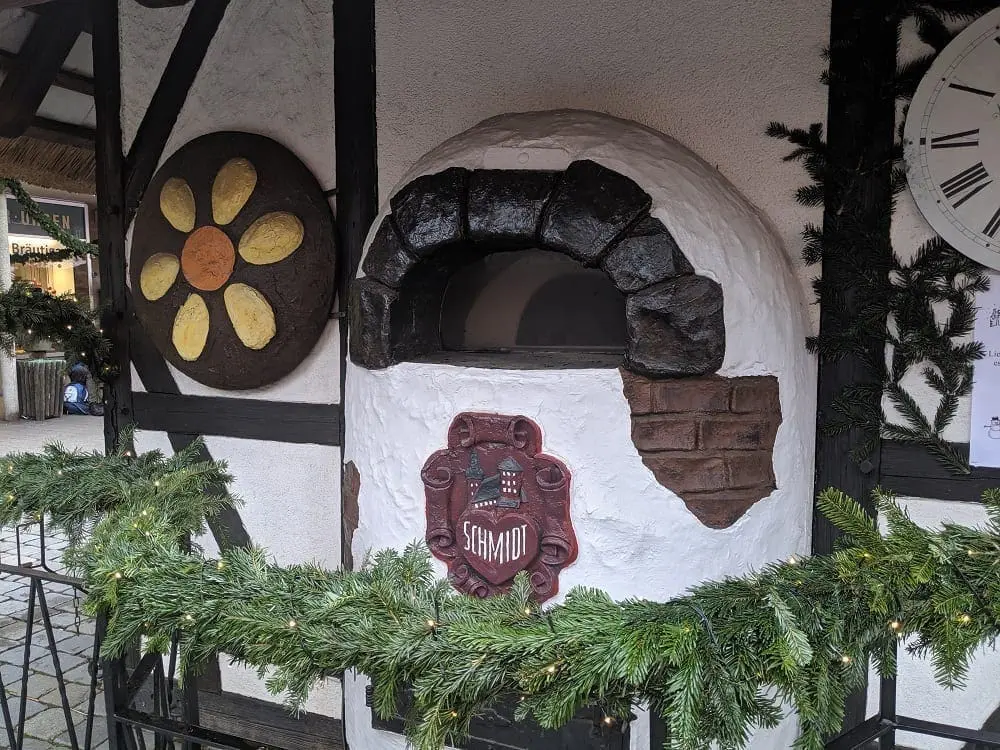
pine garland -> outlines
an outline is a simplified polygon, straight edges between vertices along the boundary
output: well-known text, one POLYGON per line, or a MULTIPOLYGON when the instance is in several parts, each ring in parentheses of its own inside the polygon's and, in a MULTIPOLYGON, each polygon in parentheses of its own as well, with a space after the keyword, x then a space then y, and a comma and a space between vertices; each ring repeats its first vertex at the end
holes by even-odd
POLYGON ((117 373, 111 357, 111 345, 99 327, 96 315, 69 295, 55 296, 23 281, 15 281, 9 290, 0 293, 0 349, 9 351, 17 341, 44 339, 59 343, 65 352, 68 362, 84 361, 96 378, 107 381, 117 373))
MULTIPOLYGON (((888 239, 873 238, 859 228, 842 247, 827 242, 821 227, 808 224, 803 232, 803 260, 808 266, 820 263, 825 258, 836 257, 847 275, 832 284, 818 278, 813 284, 817 302, 835 317, 830 333, 808 339, 810 350, 834 361, 848 355, 856 355, 880 385, 847 387, 831 404, 836 418, 825 426, 832 434, 858 428, 863 436, 852 457, 859 462, 869 458, 883 438, 921 446, 954 474, 969 474, 970 464, 943 436, 957 413, 958 399, 971 393, 973 364, 985 354, 982 345, 975 342, 958 343, 974 330, 975 294, 989 290, 989 280, 983 268, 936 237, 923 245, 908 264, 884 245, 875 252, 858 252, 861 247, 888 243, 888 239), (929 417, 902 384, 907 374, 918 367, 925 383, 940 399, 929 417), (883 395, 896 409, 904 422, 890 422, 882 406, 883 395), (861 301, 861 310, 848 312, 843 301, 846 293, 861 301), (871 257, 889 257, 886 268, 871 268, 871 257), (935 313, 935 305, 946 309, 942 323, 935 313), (853 256, 867 259, 863 265, 849 262, 853 256)), ((909 101, 936 56, 954 36, 945 21, 968 20, 996 7, 992 0, 915 0, 886 6, 900 21, 914 17, 919 38, 935 50, 899 67, 892 93, 900 101, 909 101)), ((795 148, 784 160, 800 162, 812 181, 795 192, 801 206, 820 207, 824 202, 829 167, 822 125, 814 123, 808 130, 790 128, 780 123, 770 123, 766 134, 790 142, 795 148)), ((896 196, 906 187, 901 136, 893 152, 892 191, 896 196)))
POLYGON ((47 234, 61 244, 63 248, 58 250, 11 253, 11 263, 46 262, 56 262, 76 258, 84 258, 89 255, 96 256, 98 251, 97 246, 74 236, 57 225, 40 207, 17 180, 9 178, 0 178, 0 195, 5 187, 13 196, 25 211, 47 234))
POLYGON ((613 601, 605 592, 575 588, 563 604, 541 609, 532 601, 526 577, 520 576, 509 593, 483 600, 460 595, 434 576, 430 557, 421 546, 377 553, 360 572, 327 571, 313 565, 277 566, 262 549, 232 549, 215 561, 179 548, 178 539, 204 531, 204 519, 226 505, 226 497, 204 491, 229 479, 222 464, 195 463, 196 446, 167 460, 160 454, 83 455, 52 447, 42 454, 0 457, 0 524, 43 513, 75 533, 72 559, 86 578, 88 611, 110 615, 104 655, 115 657, 144 635, 147 649, 164 652, 178 635, 184 673, 222 652, 268 676, 268 688, 300 705, 315 682, 355 669, 373 678, 376 712, 392 715, 404 688, 414 697, 406 731, 417 750, 436 750, 465 736, 472 716, 505 696, 519 698, 518 714, 555 729, 586 705, 603 710, 605 729, 628 722, 634 705, 647 705, 667 718, 674 748, 742 748, 755 727, 773 727, 784 716, 784 702, 797 710, 801 733, 795 747, 816 750, 840 727, 845 696, 863 684, 870 657, 885 675, 894 672, 896 646, 905 640, 914 653, 931 655, 937 677, 944 685, 961 685, 974 650, 1000 634, 1000 492, 986 496, 990 522, 983 530, 950 525, 933 532, 917 526, 885 495, 876 499, 889 524, 885 536, 860 506, 833 489, 822 493, 819 506, 844 533, 849 544, 830 556, 789 560, 749 575, 700 585, 670 602, 613 601), (78 530, 94 522, 92 534, 84 541, 78 530))

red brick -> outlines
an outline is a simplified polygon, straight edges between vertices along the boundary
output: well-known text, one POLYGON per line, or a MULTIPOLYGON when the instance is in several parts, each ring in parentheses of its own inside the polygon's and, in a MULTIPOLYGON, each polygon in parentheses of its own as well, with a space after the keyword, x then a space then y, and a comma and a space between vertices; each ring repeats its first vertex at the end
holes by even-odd
POLYGON ((729 527, 742 517, 751 506, 768 495, 770 491, 765 492, 755 491, 728 491, 726 492, 688 494, 682 498, 689 511, 699 519, 702 523, 711 528, 720 529, 729 527))
POLYGON ((720 449, 727 450, 769 450, 773 448, 777 426, 774 422, 754 416, 718 415, 701 419, 699 447, 708 450, 720 449))
POLYGON ((723 458, 682 452, 666 452, 643 455, 643 461, 654 474, 660 484, 678 494, 691 492, 717 490, 724 489, 727 476, 727 468, 723 458))
POLYGON ((632 414, 648 414, 652 411, 651 390, 651 381, 643 377, 622 369, 623 390, 626 398, 629 403, 632 414))
POLYGON ((732 393, 731 410, 736 413, 769 413, 780 414, 779 391, 777 378, 772 376, 738 378, 734 380, 732 393))
POLYGON ((690 418, 658 415, 635 417, 632 428, 632 438, 635 445, 640 451, 659 451, 672 450, 689 451, 695 449, 697 443, 698 423, 690 418))
POLYGON ((729 380, 719 377, 700 377, 696 378, 663 379, 652 382, 652 410, 657 413, 708 412, 724 412, 728 410, 730 401, 731 384, 729 380))
POLYGON ((734 453, 726 455, 725 461, 728 476, 726 486, 730 489, 768 486, 773 487, 775 482, 773 473, 771 451, 760 451, 758 452, 734 453))

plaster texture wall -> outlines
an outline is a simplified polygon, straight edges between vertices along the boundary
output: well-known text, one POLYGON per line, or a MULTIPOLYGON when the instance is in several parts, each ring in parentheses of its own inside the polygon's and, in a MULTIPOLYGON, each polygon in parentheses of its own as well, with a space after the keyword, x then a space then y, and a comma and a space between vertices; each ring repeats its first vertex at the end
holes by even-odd
MULTIPOLYGON (((243 130, 267 135, 284 144, 307 164, 325 190, 335 186, 334 161, 332 48, 332 4, 319 0, 284 3, 267 0, 243 0, 230 4, 165 149, 164 160, 185 143, 201 135, 220 130, 243 130)), ((206 442, 214 458, 226 460, 236 478, 232 490, 246 502, 240 512, 252 540, 268 549, 282 565, 313 560, 333 569, 340 563, 340 449, 336 447, 292 444, 210 437, 206 442)), ((129 148, 191 7, 149 10, 136 3, 122 3, 120 20, 122 69, 124 148, 129 148)), ((336 403, 340 398, 338 326, 333 320, 308 358, 288 377, 271 386, 248 392, 224 392, 208 388, 173 370, 182 394, 228 396, 290 402, 336 403)), ((220 659, 224 686, 235 692, 272 700, 256 675, 220 659)), ((306 709, 339 718, 341 711, 340 684, 336 681, 316 689, 306 709)), ((154 446, 170 451, 165 435, 144 433, 139 436, 140 447, 154 446)), ((200 540, 210 554, 215 552, 213 539, 200 540)), ((133 369, 133 388, 144 389, 133 369)))
MULTIPOLYGON (((376 0, 379 164, 380 195, 383 199, 421 154, 483 119, 504 113, 567 108, 596 110, 635 121, 671 135, 703 157, 770 218, 790 256, 798 259, 802 224, 817 219, 817 211, 796 206, 791 193, 805 181, 800 166, 781 162, 788 147, 763 135, 771 119, 799 125, 826 121, 826 89, 819 82, 829 31, 829 0, 745 0, 736 4, 727 0, 563 0, 541 3, 530 0, 508 0, 488 6, 457 0, 376 0)), ((812 274, 801 272, 804 286, 812 274)))
MULTIPOLYGON (((455 165, 468 168, 565 168, 573 159, 592 159, 635 180, 653 198, 652 214, 666 225, 697 272, 715 279, 723 288, 728 345, 721 375, 776 375, 779 380, 783 419, 776 441, 774 467, 778 489, 729 529, 715 532, 699 523, 678 497, 661 486, 643 464, 631 438, 630 412, 618 370, 490 370, 408 362, 377 372, 349 365, 346 407, 348 433, 345 457, 356 462, 361 475, 360 522, 353 544, 355 559, 384 546, 398 547, 423 536, 425 525, 421 467, 428 456, 445 445, 447 429, 454 415, 465 410, 525 415, 542 426, 545 451, 565 462, 573 475, 571 512, 580 548, 579 559, 560 576, 560 591, 582 584, 603 588, 616 597, 668 598, 700 581, 749 570, 774 559, 809 550, 815 369, 802 341, 808 327, 801 293, 777 236, 757 211, 712 167, 672 139, 636 124, 594 113, 559 111, 493 118, 439 146, 408 171, 402 182, 455 165)), ((349 743, 354 748, 403 748, 402 739, 371 730, 360 679, 346 682, 349 743)), ((755 748, 790 746, 795 724, 787 721, 778 732, 759 737, 755 748)), ((647 721, 635 723, 632 748, 648 749, 647 721)))

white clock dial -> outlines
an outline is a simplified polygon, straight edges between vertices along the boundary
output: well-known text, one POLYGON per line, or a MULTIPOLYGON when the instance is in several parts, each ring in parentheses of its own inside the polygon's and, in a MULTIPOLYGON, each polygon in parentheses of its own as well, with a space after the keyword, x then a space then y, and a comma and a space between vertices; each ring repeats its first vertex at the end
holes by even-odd
POLYGON ((934 230, 959 251, 994 269, 1000 269, 1000 12, 999 8, 983 16, 960 33, 936 59, 918 88, 909 109, 904 131, 904 153, 910 190, 919 208, 934 230))

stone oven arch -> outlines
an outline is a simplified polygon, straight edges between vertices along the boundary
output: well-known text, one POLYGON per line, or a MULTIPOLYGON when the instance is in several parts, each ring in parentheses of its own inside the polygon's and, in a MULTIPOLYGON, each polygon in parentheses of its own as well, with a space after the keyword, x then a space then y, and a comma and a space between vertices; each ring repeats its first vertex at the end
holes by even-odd
MULTIPOLYGON (((511 357, 503 354, 476 356, 474 364, 498 367, 625 367, 635 373, 655 377, 679 377, 712 374, 721 366, 726 349, 722 289, 716 281, 697 274, 664 224, 650 215, 651 197, 631 179, 592 160, 580 159, 563 171, 466 169, 455 167, 414 179, 392 197, 389 212, 381 221, 352 291, 350 348, 353 362, 369 369, 382 369, 402 361, 421 359, 442 352, 441 309, 449 279, 463 268, 493 253, 536 249, 562 254, 584 267, 600 269, 624 299, 625 331, 624 357, 593 352, 577 352, 564 356, 511 357)), ((470 364, 474 362, 451 356, 449 363, 470 364)))

